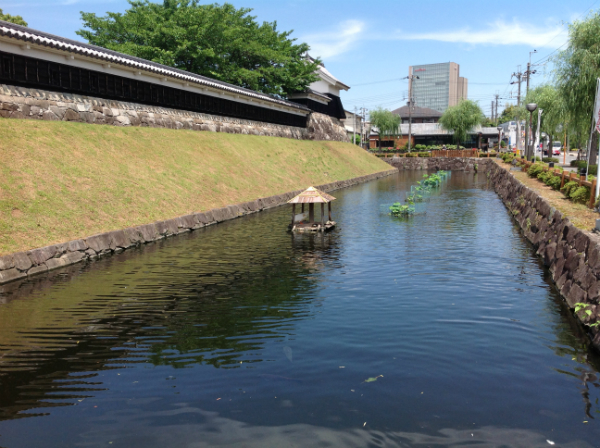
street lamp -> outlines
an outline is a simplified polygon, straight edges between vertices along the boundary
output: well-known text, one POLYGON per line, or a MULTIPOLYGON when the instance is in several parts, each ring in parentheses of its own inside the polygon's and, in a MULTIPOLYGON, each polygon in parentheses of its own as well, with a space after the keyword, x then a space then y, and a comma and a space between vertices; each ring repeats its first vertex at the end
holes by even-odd
POLYGON ((497 127, 498 133, 498 150, 497 154, 499 154, 501 150, 501 135, 503 130, 504 129, 500 126, 497 127))
POLYGON ((532 154, 532 149, 530 145, 530 137, 532 133, 532 121, 533 113, 537 108, 537 104, 535 103, 530 103, 526 105, 526 109, 530 112, 530 120, 526 135, 526 157, 528 161, 529 159, 532 154))

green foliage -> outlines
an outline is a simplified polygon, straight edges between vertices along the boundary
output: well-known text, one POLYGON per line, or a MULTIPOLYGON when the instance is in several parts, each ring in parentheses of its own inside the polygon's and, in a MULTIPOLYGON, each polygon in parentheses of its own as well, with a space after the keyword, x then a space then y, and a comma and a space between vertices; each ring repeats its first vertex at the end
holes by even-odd
POLYGON ((20 16, 13 16, 9 14, 5 13, 4 14, 1 8, 0 9, 0 20, 1 20, 19 25, 26 26, 28 26, 28 23, 20 16))
POLYGON ((276 22, 257 23, 254 16, 248 14, 253 10, 246 8, 236 9, 232 4, 199 4, 198 0, 164 0, 162 4, 144 0, 128 0, 131 7, 123 13, 108 13, 102 18, 93 13, 81 13, 84 28, 76 32, 92 44, 128 54, 264 93, 284 96, 289 93, 304 90, 312 82, 317 80, 315 73, 320 60, 309 60, 304 56, 310 49, 306 43, 295 44, 290 31, 278 32, 276 22))
POLYGON ((391 215, 396 216, 409 216, 413 214, 414 214, 415 210, 414 206, 408 205, 404 205, 399 202, 394 203, 390 208, 389 206, 390 213, 391 215))
POLYGON ((507 163, 510 163, 515 157, 516 156, 512 153, 502 153, 501 156, 502 160, 507 163))
POLYGON ((553 162, 554 163, 559 163, 559 162, 558 158, 548 157, 549 158, 544 158, 543 157, 542 162, 547 163, 553 162))
POLYGON ((508 105, 501 114, 498 121, 499 124, 505 123, 510 121, 514 121, 516 119, 524 119, 525 117, 524 109, 520 108, 515 105, 508 105))
POLYGON ((421 157, 431 157, 431 152, 418 152, 418 156, 421 157))
POLYGON ((545 183, 553 189, 555 190, 559 190, 560 189, 561 181, 561 177, 555 175, 551 175, 553 176, 548 177, 545 183))
POLYGON ((372 126, 376 127, 379 133, 379 140, 382 136, 389 135, 398 135, 400 131, 399 128, 401 119, 399 115, 394 114, 389 110, 378 107, 370 112, 369 117, 372 126))
POLYGON ((557 87, 563 102, 564 120, 576 128, 579 133, 587 137, 594 103, 597 79, 600 75, 600 12, 596 11, 591 13, 584 19, 575 21, 569 25, 569 44, 567 48, 559 53, 555 59, 556 65, 556 75, 557 87))
POLYGON ((574 202, 584 204, 588 203, 590 199, 590 188, 586 186, 579 186, 576 188, 572 188, 569 195, 570 199, 574 202))
POLYGON ((571 191, 579 187, 579 186, 578 182, 574 181, 570 181, 565 183, 561 189, 561 190, 565 196, 570 197, 571 191))
MULTIPOLYGON (((531 103, 535 103, 539 106, 533 114, 533 132, 537 132, 537 117, 540 109, 544 110, 541 117, 541 131, 545 132, 549 135, 556 135, 561 126, 564 122, 565 118, 564 101, 558 89, 554 86, 549 84, 544 84, 531 89, 525 98, 523 104, 531 103)), ((529 118, 529 113, 526 113, 526 117, 529 118)))
POLYGON ((544 169, 544 165, 540 163, 534 163, 528 168, 527 173, 530 177, 537 177, 544 169))
MULTIPOLYGON (((576 303, 575 304, 574 309, 575 315, 579 315, 580 311, 583 311, 584 313, 582 320, 588 319, 592 317, 592 311, 588 309, 586 309, 592 305, 586 303, 580 302, 576 303)), ((596 327, 600 325, 600 322, 596 322, 591 324, 586 324, 590 327, 596 327)))
POLYGON ((478 104, 470 100, 462 100, 459 104, 448 108, 439 119, 440 124, 443 129, 454 132, 454 138, 457 144, 457 150, 461 141, 465 141, 470 130, 484 121, 485 117, 481 109, 478 104))

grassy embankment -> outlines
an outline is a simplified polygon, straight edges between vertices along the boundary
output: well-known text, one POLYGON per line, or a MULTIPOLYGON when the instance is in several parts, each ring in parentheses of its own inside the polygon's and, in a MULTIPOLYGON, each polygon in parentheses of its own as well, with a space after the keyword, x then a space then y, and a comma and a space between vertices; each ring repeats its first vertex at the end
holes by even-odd
POLYGON ((0 119, 0 255, 67 241, 103 232, 175 217, 338 180, 342 180, 386 170, 390 166, 350 143, 301 141, 280 138, 151 128, 102 126, 77 123, 0 119))

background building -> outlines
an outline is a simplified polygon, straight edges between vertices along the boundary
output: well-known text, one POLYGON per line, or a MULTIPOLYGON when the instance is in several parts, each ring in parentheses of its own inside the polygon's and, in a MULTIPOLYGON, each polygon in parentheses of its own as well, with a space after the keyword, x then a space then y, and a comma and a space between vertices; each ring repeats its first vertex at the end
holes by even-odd
POLYGON ((412 83, 412 95, 414 99, 415 105, 436 110, 443 113, 448 107, 456 105, 460 100, 468 98, 468 79, 460 76, 460 68, 458 64, 452 62, 435 64, 419 65, 409 67, 409 83, 412 83), (416 75, 420 78, 412 80, 412 75, 416 75))
POLYGON ((407 124, 409 121, 409 117, 412 117, 412 123, 437 123, 442 115, 442 112, 430 108, 415 106, 412 107, 412 111, 409 112, 409 107, 410 103, 406 103, 408 104, 392 111, 392 113, 401 116, 401 124, 407 124))

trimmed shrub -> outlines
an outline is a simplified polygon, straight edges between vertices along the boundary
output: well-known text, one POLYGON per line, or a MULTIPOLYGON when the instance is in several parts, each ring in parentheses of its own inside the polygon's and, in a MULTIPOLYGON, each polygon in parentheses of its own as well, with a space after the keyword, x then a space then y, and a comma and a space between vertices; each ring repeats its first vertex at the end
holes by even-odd
POLYGON ((561 177, 559 176, 552 175, 547 179, 546 184, 552 188, 554 190, 558 190, 560 189, 561 181, 561 177))
POLYGON ((418 156, 421 157, 431 157, 431 152, 418 152, 418 156))
POLYGON ((561 189, 561 190, 565 196, 570 197, 570 195, 571 191, 579 187, 579 186, 578 182, 574 181, 568 181, 561 189))
POLYGON ((557 163, 559 162, 558 158, 548 157, 542 159, 542 162, 547 163, 554 162, 552 163, 557 163))
POLYGON ((573 202, 578 203, 585 204, 589 201, 590 197, 590 188, 586 186, 577 186, 576 188, 572 188, 569 196, 573 202))
POLYGON ((544 166, 542 164, 538 163, 533 163, 535 164, 531 165, 527 171, 527 174, 531 177, 537 177, 544 170, 544 166))
POLYGON ((538 179, 545 183, 547 183, 547 181, 551 175, 553 174, 547 171, 541 171, 537 176, 538 179))
POLYGON ((408 157, 418 157, 418 153, 412 152, 408 153, 406 153, 405 156, 408 157))

